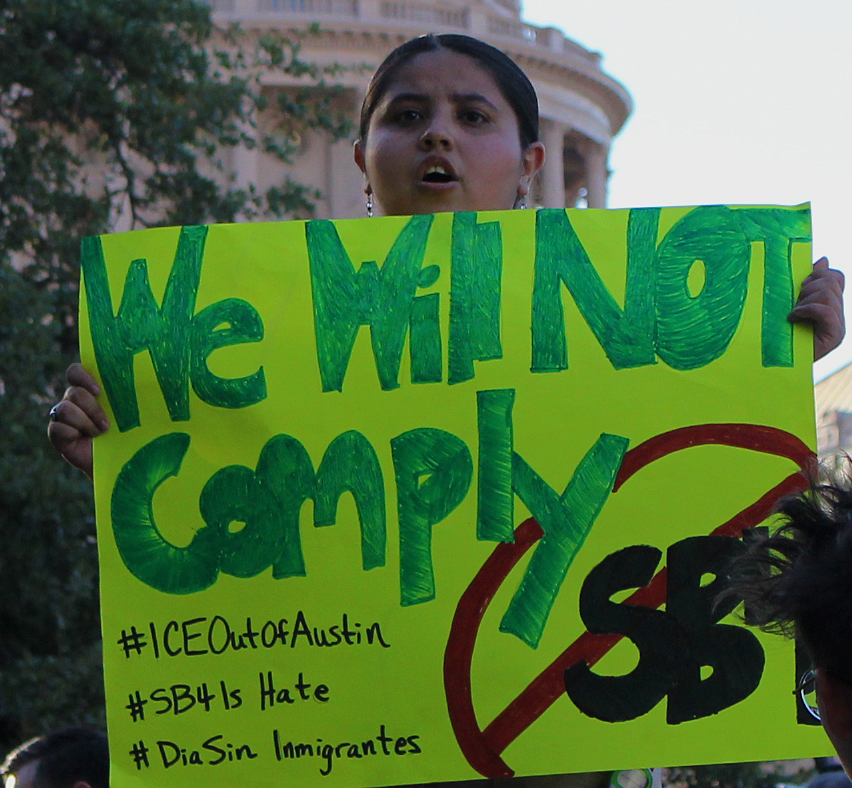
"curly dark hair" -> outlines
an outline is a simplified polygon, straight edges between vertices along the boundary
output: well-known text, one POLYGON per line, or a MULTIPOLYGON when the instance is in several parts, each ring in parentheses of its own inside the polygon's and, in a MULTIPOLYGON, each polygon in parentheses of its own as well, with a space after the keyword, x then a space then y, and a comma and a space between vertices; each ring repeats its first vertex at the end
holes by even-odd
POLYGON ((852 652, 852 479, 838 474, 826 483, 813 482, 809 490, 781 500, 777 510, 783 522, 772 535, 754 541, 748 551, 732 563, 730 584, 723 594, 741 597, 745 602, 748 622, 756 624, 765 630, 797 638, 807 650, 815 666, 848 673, 852 652))

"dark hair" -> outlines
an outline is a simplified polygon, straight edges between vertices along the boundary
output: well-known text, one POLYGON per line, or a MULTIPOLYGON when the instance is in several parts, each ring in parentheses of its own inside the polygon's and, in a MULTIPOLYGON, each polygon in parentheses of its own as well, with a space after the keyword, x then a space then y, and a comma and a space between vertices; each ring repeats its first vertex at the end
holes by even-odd
POLYGON ((32 762, 38 761, 36 769, 36 785, 40 788, 71 788, 76 782, 85 781, 94 788, 109 788, 109 754, 106 734, 94 729, 85 727, 75 727, 61 730, 29 740, 9 753, 0 769, 0 776, 16 773, 32 762))
POLYGON ((725 595, 735 594, 745 600, 747 621, 758 625, 765 630, 797 638, 807 650, 816 667, 829 668, 849 676, 852 659, 852 479, 838 476, 826 484, 812 483, 809 491, 782 500, 777 509, 783 523, 773 535, 757 540, 748 552, 736 559, 731 568, 731 582, 725 595))
POLYGON ((366 139, 369 124, 376 107, 384 95, 398 70, 419 54, 443 49, 471 57, 493 77, 501 93, 511 107, 517 119, 522 150, 539 140, 539 110, 536 92, 526 74, 502 51, 482 41, 468 36, 456 34, 428 34, 408 41, 393 50, 380 65, 370 81, 360 114, 359 133, 361 140, 366 139))

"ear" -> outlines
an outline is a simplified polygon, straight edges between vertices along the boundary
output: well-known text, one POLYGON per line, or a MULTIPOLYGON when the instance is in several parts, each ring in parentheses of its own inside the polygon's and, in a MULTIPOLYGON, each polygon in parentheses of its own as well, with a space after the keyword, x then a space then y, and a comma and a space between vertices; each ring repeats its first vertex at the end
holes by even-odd
POLYGON ((518 188, 518 196, 526 196, 529 192, 532 181, 534 177, 543 166, 545 159, 545 149, 543 143, 537 141, 530 144, 523 154, 522 164, 523 170, 518 188))
POLYGON ((817 694, 822 724, 838 755, 847 773, 852 772, 852 687, 826 670, 816 669, 817 694))
POLYGON ((367 177, 365 159, 364 151, 361 139, 354 142, 354 161, 363 174, 367 177))

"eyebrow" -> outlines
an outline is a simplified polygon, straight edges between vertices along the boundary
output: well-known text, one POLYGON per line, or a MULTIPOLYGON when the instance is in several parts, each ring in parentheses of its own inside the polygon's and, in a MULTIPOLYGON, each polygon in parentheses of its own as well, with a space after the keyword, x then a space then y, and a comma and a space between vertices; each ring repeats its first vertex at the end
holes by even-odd
MULTIPOLYGON (((389 107, 402 102, 414 102, 427 103, 431 100, 427 94, 409 92, 394 95, 388 102, 389 107)), ((452 95, 452 99, 454 103, 482 102, 495 109, 495 105, 487 98, 483 95, 475 92, 470 93, 457 93, 452 95)))

